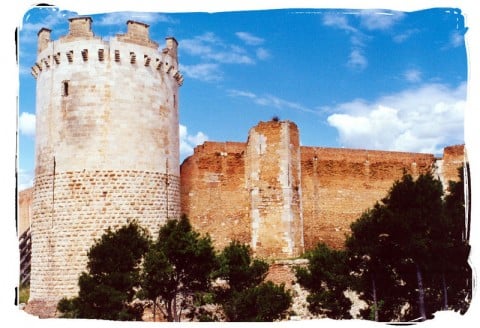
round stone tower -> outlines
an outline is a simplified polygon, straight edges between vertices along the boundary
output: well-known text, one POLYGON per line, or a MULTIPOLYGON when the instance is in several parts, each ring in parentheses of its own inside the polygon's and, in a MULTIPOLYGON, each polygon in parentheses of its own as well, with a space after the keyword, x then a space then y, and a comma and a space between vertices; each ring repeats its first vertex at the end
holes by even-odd
POLYGON ((88 17, 70 18, 69 33, 55 41, 50 40, 50 29, 41 29, 38 34, 38 55, 32 73, 36 79, 36 167, 33 200, 32 247, 30 302, 55 304, 59 299, 76 295, 79 274, 86 268, 87 252, 94 242, 108 227, 117 228, 135 218, 155 236, 162 224, 169 218, 177 218, 180 214, 178 104, 178 89, 184 80, 178 70, 177 41, 173 38, 167 38, 164 50, 149 38, 149 25, 128 20, 126 34, 118 35, 106 41, 94 35, 91 29, 92 19, 88 17))

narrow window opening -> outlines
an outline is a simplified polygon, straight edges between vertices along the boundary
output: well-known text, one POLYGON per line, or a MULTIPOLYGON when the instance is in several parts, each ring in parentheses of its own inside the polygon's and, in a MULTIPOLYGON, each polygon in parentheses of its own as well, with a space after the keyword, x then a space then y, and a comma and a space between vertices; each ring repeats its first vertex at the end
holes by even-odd
POLYGON ((69 63, 72 63, 73 61, 73 50, 71 50, 66 53, 67 57, 69 63))
POLYGON ((82 57, 84 62, 87 62, 88 60, 88 49, 84 49, 81 51, 82 57))
POLYGON ((150 64, 151 59, 148 55, 144 55, 144 60, 145 60, 144 64, 147 68, 150 64))
POLYGON ((68 96, 69 94, 69 81, 63 81, 62 84, 62 96, 68 96))
POLYGON ((115 62, 120 62, 120 54, 119 50, 115 50, 115 62))
POLYGON ((98 52, 98 57, 100 62, 103 62, 104 60, 104 49, 99 49, 98 52))

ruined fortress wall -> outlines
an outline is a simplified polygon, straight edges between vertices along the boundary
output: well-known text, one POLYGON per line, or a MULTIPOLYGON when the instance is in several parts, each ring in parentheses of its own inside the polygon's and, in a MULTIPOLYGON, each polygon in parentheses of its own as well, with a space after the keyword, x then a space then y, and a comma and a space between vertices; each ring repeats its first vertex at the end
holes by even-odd
POLYGON ((298 128, 294 123, 287 121, 272 121, 268 122, 261 122, 250 130, 245 157, 245 168, 246 190, 249 194, 250 216, 252 231, 252 238, 251 243, 253 251, 260 257, 279 258, 288 258, 298 256, 303 252, 303 233, 301 199, 300 170, 299 161, 300 157, 299 136, 298 128))
POLYGON ((445 147, 443 154, 443 179, 446 183, 446 187, 448 187, 448 181, 459 181, 458 168, 464 164, 467 159, 466 155, 465 146, 463 145, 455 145, 453 146, 445 147))
POLYGON ((205 142, 203 145, 196 147, 193 155, 185 160, 181 167, 181 203, 182 213, 187 215, 194 228, 202 233, 208 233, 217 249, 221 249, 228 245, 233 239, 245 243, 250 244, 251 234, 249 215, 248 196, 245 192, 244 157, 245 143, 227 143, 205 142))
POLYGON ((429 154, 422 154, 366 150, 302 147, 301 154, 303 218, 304 218, 305 248, 312 249, 319 242, 324 242, 333 247, 342 247, 346 235, 350 230, 350 223, 359 218, 363 211, 373 206, 375 202, 386 196, 394 181, 401 178, 404 171, 414 176, 431 171, 434 161, 434 156, 429 154))
POLYGON ((148 25, 129 21, 127 34, 117 36, 106 42, 94 36, 90 29, 91 18, 70 19, 70 33, 56 41, 49 40, 50 31, 43 29, 39 32, 39 51, 36 64, 31 71, 37 80, 36 174, 33 197, 32 248, 32 266, 30 300, 48 300, 55 301, 64 296, 76 295, 79 274, 85 269, 87 251, 108 227, 117 227, 135 218, 154 235, 168 217, 177 218, 180 214, 180 187, 178 148, 178 88, 182 81, 177 69, 176 40, 168 39, 166 51, 158 52, 156 44, 148 38, 148 25))

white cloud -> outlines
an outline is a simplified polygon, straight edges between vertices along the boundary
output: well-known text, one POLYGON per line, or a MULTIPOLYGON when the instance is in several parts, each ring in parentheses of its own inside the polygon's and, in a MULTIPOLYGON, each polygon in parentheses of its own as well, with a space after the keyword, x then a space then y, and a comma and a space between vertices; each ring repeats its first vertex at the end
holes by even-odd
POLYGON ((247 32, 235 32, 236 36, 243 41, 248 45, 259 45, 263 43, 264 41, 265 40, 261 38, 253 35, 247 32))
POLYGON ((463 45, 464 43, 464 35, 458 31, 456 31, 450 34, 449 46, 455 48, 463 45))
POLYGON ((353 49, 350 54, 347 64, 350 68, 357 70, 361 70, 365 69, 368 65, 368 60, 360 49, 353 49))
POLYGON ((180 41, 181 45, 180 49, 191 55, 200 57, 204 60, 210 60, 218 63, 237 64, 253 64, 254 60, 250 57, 244 49, 236 45, 228 44, 223 43, 214 33, 208 32, 190 39, 185 39, 180 41))
POLYGON ((411 89, 384 97, 370 103, 359 100, 342 104, 334 108, 335 114, 330 115, 327 120, 330 125, 338 130, 341 145, 347 147, 422 152, 440 154, 444 145, 464 143, 464 114, 466 94, 466 84, 464 83, 455 88, 439 84, 427 84, 415 89, 411 89))
POLYGON ((358 32, 358 30, 351 26, 348 22, 348 16, 345 14, 340 14, 328 13, 323 16, 323 20, 322 21, 324 25, 356 33, 358 32))
POLYGON ((122 12, 118 13, 108 13, 102 16, 101 20, 93 22, 95 25, 104 26, 115 25, 113 26, 124 25, 128 20, 132 20, 148 24, 152 24, 160 22, 165 23, 177 23, 177 21, 170 17, 164 14, 159 13, 147 12, 122 12))
POLYGON ((406 30, 401 33, 396 35, 393 37, 393 41, 397 43, 402 43, 409 39, 412 36, 420 32, 420 30, 418 29, 408 29, 410 30, 406 30))
POLYGON ((270 55, 269 51, 263 48, 258 48, 256 52, 256 54, 257 58, 261 60, 265 60, 269 58, 270 56, 270 55))
POLYGON ((422 79, 422 72, 416 69, 410 69, 406 71, 405 71, 403 75, 406 81, 411 82, 420 82, 422 79))
POLYGON ((186 126, 179 123, 180 152, 180 156, 181 160, 193 154, 193 150, 195 146, 203 144, 204 142, 208 140, 208 136, 200 131, 194 135, 190 135, 186 126))
POLYGON ((212 63, 202 63, 204 64, 189 65, 185 65, 181 64, 180 69, 184 75, 189 77, 195 79, 203 81, 217 81, 222 79, 222 73, 220 69, 218 64, 212 63))
POLYGON ((404 17, 405 15, 404 13, 398 12, 370 10, 362 10, 360 13, 360 17, 361 25, 365 27, 366 29, 371 30, 385 30, 389 29, 404 17))
POLYGON ((266 95, 260 96, 248 91, 245 91, 232 89, 228 91, 228 95, 232 97, 242 97, 247 98, 259 105, 267 107, 272 107, 280 109, 289 109, 312 113, 317 113, 317 112, 298 103, 290 101, 271 95, 266 95))
POLYGON ((27 136, 34 137, 35 135, 35 125, 36 119, 35 115, 27 112, 22 112, 19 118, 18 123, 19 132, 24 135, 27 136))

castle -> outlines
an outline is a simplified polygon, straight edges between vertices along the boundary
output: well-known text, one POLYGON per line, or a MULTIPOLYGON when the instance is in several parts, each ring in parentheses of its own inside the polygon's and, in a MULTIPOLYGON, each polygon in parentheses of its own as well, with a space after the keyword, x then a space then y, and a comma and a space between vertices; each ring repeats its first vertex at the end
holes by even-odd
POLYGON ((38 34, 38 55, 31 72, 37 81, 36 100, 36 163, 34 188, 19 194, 20 233, 30 226, 31 240, 30 312, 36 314, 47 310, 46 316, 53 316, 56 303, 63 296, 71 297, 77 293, 78 276, 85 268, 88 250, 108 227, 117 228, 134 218, 154 236, 165 221, 186 214, 197 231, 209 234, 218 250, 234 239, 250 245, 256 256, 273 260, 296 258, 322 241, 334 247, 341 247, 350 224, 365 210, 386 195, 392 184, 406 172, 415 176, 434 171, 442 181, 457 180, 457 169, 464 161, 464 146, 445 147, 443 158, 438 159, 432 154, 311 147, 300 146, 298 129, 295 123, 288 121, 261 122, 251 129, 246 142, 207 142, 195 148, 194 154, 179 165, 178 92, 184 80, 178 69, 177 41, 169 36, 163 49, 149 37, 149 25, 128 20, 126 34, 118 35, 105 42, 91 31, 92 18, 86 17, 70 18, 69 33, 55 41, 50 39, 51 30, 41 29, 38 34))

